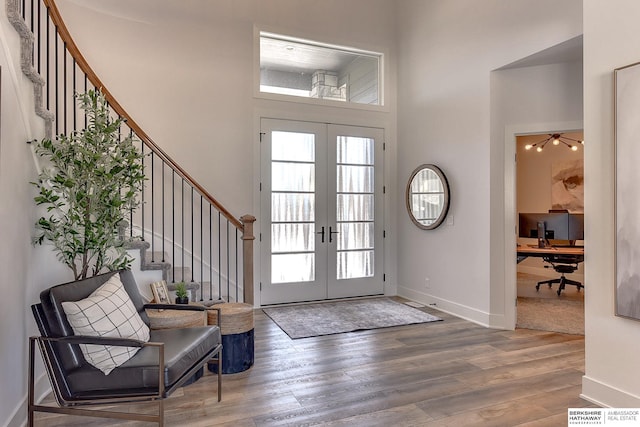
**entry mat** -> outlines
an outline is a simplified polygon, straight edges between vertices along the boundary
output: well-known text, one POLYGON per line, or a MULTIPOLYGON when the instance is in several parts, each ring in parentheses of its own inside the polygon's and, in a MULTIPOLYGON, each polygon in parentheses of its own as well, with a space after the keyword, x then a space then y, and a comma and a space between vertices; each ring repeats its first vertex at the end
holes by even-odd
POLYGON ((396 326, 433 322, 443 320, 418 309, 385 297, 364 299, 285 306, 264 308, 263 310, 290 338, 295 339, 396 326))

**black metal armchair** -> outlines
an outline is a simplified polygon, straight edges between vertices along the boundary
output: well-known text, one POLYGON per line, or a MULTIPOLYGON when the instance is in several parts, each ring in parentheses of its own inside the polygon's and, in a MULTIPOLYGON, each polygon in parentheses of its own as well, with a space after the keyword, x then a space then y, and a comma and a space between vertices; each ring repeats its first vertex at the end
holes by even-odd
MULTIPOLYGON (((29 357, 28 426, 33 426, 35 412, 44 412, 154 422, 164 426, 164 399, 199 373, 208 362, 220 364, 222 347, 219 326, 207 326, 176 329, 151 330, 149 342, 119 338, 76 336, 65 315, 61 304, 66 301, 76 301, 84 299, 108 280, 114 273, 110 273, 52 287, 42 292, 40 296, 41 302, 31 307, 41 336, 30 338, 29 357), (79 344, 92 344, 140 348, 132 358, 114 369, 107 375, 87 362, 80 348, 79 344), (34 364, 36 343, 40 351, 58 407, 34 404, 34 364), (140 401, 157 401, 158 414, 147 414, 101 410, 82 408, 88 405, 122 403, 140 401)), ((194 310, 206 310, 205 307, 181 305, 143 304, 131 271, 119 271, 120 279, 143 322, 149 324, 145 308, 162 308, 194 310)), ((218 401, 221 401, 221 366, 218 366, 218 401)))

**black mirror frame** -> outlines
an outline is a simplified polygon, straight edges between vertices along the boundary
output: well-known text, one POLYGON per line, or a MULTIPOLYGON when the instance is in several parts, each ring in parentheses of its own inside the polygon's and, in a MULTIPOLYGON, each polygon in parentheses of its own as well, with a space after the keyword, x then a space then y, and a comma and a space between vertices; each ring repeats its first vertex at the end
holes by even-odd
POLYGON ((407 183, 405 196, 406 206, 409 216, 413 223, 419 228, 425 230, 431 230, 436 228, 441 225, 444 221, 448 212, 450 203, 450 190, 447 178, 446 177, 440 168, 432 164, 422 164, 415 169, 410 176, 407 183), (428 169, 434 172, 440 180, 442 184, 444 192, 444 202, 440 213, 437 219, 431 225, 425 225, 419 222, 414 216, 411 204, 411 185, 416 175, 424 169, 428 169))

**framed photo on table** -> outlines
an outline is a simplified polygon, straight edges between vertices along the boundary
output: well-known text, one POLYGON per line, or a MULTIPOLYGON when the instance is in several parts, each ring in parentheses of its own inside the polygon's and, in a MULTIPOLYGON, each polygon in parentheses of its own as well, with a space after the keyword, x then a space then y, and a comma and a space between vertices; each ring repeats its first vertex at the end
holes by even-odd
POLYGON ((151 289, 156 303, 165 304, 170 304, 169 293, 166 283, 163 279, 162 281, 154 282, 150 284, 151 289))
POLYGON ((640 208, 640 170, 637 165, 640 157, 640 127, 637 122, 640 115, 640 63, 635 63, 614 70, 615 120, 615 229, 616 244, 615 249, 615 315, 640 321, 640 265, 637 261, 640 257, 640 223, 637 212, 640 208))

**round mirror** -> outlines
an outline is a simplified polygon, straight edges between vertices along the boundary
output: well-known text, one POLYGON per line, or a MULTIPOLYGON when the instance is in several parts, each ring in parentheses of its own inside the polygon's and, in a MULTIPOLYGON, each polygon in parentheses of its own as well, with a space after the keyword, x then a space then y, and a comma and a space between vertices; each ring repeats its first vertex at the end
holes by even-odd
POLYGON ((425 164, 420 166, 414 170, 409 179, 406 191, 406 203, 408 212, 411 219, 419 228, 426 230, 436 229, 444 220, 447 214, 449 206, 449 186, 446 178, 442 171, 434 165, 425 164))

